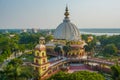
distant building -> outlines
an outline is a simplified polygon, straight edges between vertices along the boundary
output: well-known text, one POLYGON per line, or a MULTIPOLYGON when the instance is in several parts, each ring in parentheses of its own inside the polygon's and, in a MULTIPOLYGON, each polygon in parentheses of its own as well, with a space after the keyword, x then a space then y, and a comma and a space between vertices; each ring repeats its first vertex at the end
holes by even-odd
POLYGON ((23 32, 35 33, 38 33, 39 31, 39 29, 33 28, 31 29, 25 29, 23 32))
POLYGON ((11 34, 8 36, 13 37, 15 36, 15 34, 11 34))
POLYGON ((32 33, 37 33, 38 31, 38 29, 32 28, 32 33))
POLYGON ((48 33, 48 35, 52 35, 51 29, 48 33))
POLYGON ((23 29, 22 32, 27 32, 27 29, 23 29))

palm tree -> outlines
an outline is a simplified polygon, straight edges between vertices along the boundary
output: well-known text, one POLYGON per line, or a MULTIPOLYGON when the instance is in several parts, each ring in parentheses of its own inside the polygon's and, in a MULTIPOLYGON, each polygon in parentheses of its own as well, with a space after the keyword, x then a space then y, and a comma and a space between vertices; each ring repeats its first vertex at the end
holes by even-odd
POLYGON ((112 76, 113 80, 120 80, 120 66, 118 64, 111 67, 112 72, 112 76))
POLYGON ((0 80, 7 80, 8 79, 6 75, 6 72, 5 72, 1 70, 0 73, 0 80))
POLYGON ((23 61, 22 63, 22 60, 18 59, 12 59, 14 60, 10 60, 12 61, 8 63, 8 65, 4 68, 4 72, 6 72, 6 75, 9 80, 22 80, 20 79, 25 80, 26 80, 33 77, 33 74, 31 73, 31 69, 30 69, 27 67, 22 65, 23 61))
POLYGON ((60 47, 56 46, 54 49, 55 53, 56 51, 58 55, 62 55, 59 53, 62 52, 60 47))
POLYGON ((71 49, 72 48, 68 45, 64 46, 63 45, 63 49, 65 53, 65 56, 67 56, 67 54, 71 49))
POLYGON ((32 78, 33 77, 33 73, 30 68, 29 68, 25 66, 21 68, 22 70, 21 74, 18 76, 20 79, 21 80, 22 79, 23 80, 23 79, 27 80, 32 78))

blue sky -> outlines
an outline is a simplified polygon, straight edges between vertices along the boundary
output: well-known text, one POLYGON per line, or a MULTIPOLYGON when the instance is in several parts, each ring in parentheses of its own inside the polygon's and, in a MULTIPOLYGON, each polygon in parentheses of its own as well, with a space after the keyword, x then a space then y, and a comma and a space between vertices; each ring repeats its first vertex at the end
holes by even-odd
POLYGON ((22 29, 29 28, 46 28, 55 28, 63 21, 66 4, 68 4, 70 15, 70 20, 79 28, 120 28, 120 0, 0 0, 0 29, 7 28, 18 28, 22 29))

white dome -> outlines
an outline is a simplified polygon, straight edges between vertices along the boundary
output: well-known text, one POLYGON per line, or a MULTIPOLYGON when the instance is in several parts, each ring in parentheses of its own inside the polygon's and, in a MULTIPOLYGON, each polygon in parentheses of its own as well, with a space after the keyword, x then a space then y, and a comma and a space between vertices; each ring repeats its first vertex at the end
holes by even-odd
POLYGON ((74 24, 70 22, 68 15, 69 15, 68 9, 66 6, 66 11, 64 15, 65 15, 65 20, 64 18, 63 23, 60 24, 57 28, 54 33, 54 37, 55 39, 59 39, 72 40, 80 40, 80 34, 79 30, 74 24))
POLYGON ((54 38, 56 39, 60 39, 73 40, 80 40, 80 33, 78 28, 72 23, 70 21, 68 17, 66 17, 63 22, 63 23, 60 24, 57 28, 54 33, 54 38))

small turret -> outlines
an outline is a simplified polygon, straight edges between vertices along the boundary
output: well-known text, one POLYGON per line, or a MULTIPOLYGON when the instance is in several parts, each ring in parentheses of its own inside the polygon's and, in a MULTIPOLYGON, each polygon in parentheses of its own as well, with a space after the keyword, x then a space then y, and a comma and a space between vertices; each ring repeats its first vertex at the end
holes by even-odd
POLYGON ((45 44, 45 38, 44 37, 40 37, 39 40, 39 44, 45 44))

